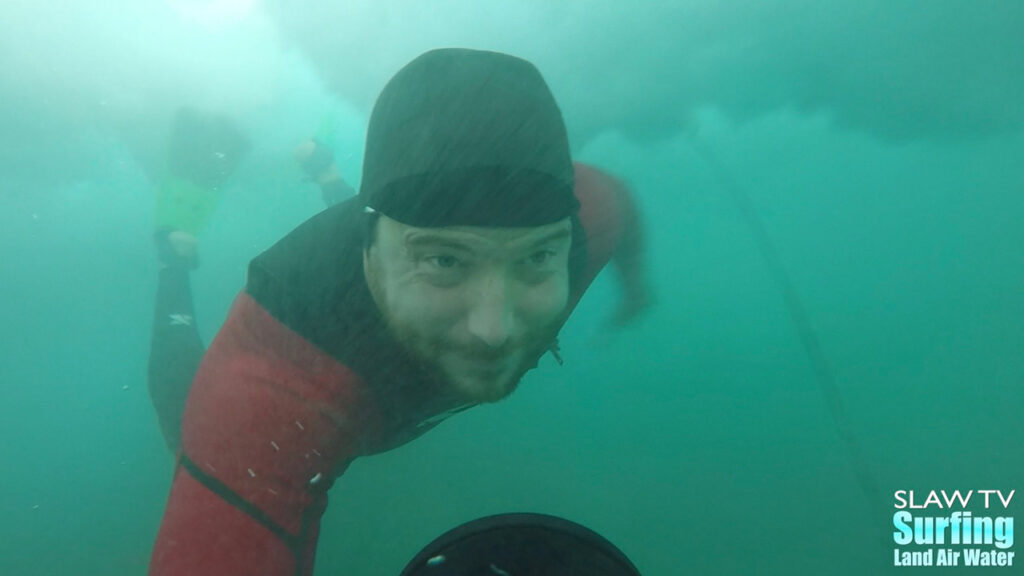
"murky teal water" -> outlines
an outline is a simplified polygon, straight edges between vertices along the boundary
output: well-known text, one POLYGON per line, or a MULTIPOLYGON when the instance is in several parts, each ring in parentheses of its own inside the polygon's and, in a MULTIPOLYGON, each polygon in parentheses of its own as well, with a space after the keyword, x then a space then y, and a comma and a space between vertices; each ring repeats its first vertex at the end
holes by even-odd
MULTIPOLYGON (((1014 3, 949 3, 920 5, 920 19, 907 18, 901 5, 884 47, 857 39, 871 18, 858 8, 849 37, 812 38, 830 49, 809 56, 796 39, 760 60, 741 47, 740 34, 673 37, 652 13, 644 32, 662 38, 612 62, 560 59, 547 48, 564 13, 508 8, 508 19, 539 31, 473 45, 537 53, 573 128, 576 158, 607 168, 631 184, 646 218, 657 304, 643 320, 618 332, 603 325, 618 296, 612 274, 600 277, 562 333, 564 367, 546 359, 510 400, 459 415, 409 446, 356 462, 334 487, 319 546, 317 575, 394 576, 421 546, 454 525, 494 512, 535 511, 565 516, 601 532, 630 556, 645 575, 710 574, 886 574, 909 570, 893 567, 893 494, 895 490, 1024 489, 1024 172, 1021 115, 1004 104, 1024 86, 1018 42, 1003 34, 1008 22, 1024 23, 1014 3), (769 269, 728 188, 747 194, 804 305, 845 404, 843 428, 857 438, 864 458, 852 461, 769 269), (581 107, 594 75, 572 72, 588 65, 648 81, 610 94, 616 116, 598 131, 600 113, 581 107), (900 54, 944 60, 952 71, 976 70, 977 76, 937 79, 933 69, 898 62, 900 54), (657 135, 641 125, 675 115, 652 113, 679 104, 686 121, 657 135), (738 88, 699 82, 725 79, 704 69, 720 59, 738 88), (687 69, 665 79, 669 65, 649 55, 656 45, 687 69), (806 107, 798 100, 803 82, 829 88, 806 107), (877 482, 883 501, 869 500, 857 482, 858 474, 877 482), (944 34, 937 28, 958 21, 956 10, 968 11, 964 25, 944 34), (683 61, 673 42, 687 45, 691 59, 683 61)), ((0 301, 0 434, 4 464, 0 492, 0 574, 144 574, 171 480, 173 461, 165 451, 146 392, 145 373, 157 264, 151 244, 152 189, 135 143, 116 116, 86 108, 46 112, 71 100, 54 89, 52 103, 8 77, 0 87, 0 218, 2 297, 0 301)), ((243 123, 256 143, 199 243, 202 265, 192 278, 200 329, 209 342, 244 282, 247 261, 322 207, 317 190, 302 182, 289 154, 329 107, 338 120, 341 169, 357 183, 366 110, 332 98, 338 75, 318 85, 323 55, 315 52, 311 64, 280 79, 299 88, 256 106, 246 101, 243 123)), ((739 8, 701 17, 719 31, 752 26, 739 8)), ((760 38, 791 37, 778 14, 758 29, 760 38)), ((10 40, 25 50, 4 57, 31 63, 34 43, 26 32, 10 40)), ((808 21, 834 22, 809 3, 793 3, 808 21)), ((268 4, 288 38, 304 28, 268 4)), ((440 24, 412 46, 447 45, 440 24)), ((2 8, 24 23, 44 16, 21 8, 2 8)), ((459 32, 484 15, 473 12, 449 25, 459 32)), ((394 66, 360 66, 385 79, 394 66)), ((367 26, 389 28, 366 8, 367 26)), ((1020 514, 1023 494, 1002 515, 1020 514)))

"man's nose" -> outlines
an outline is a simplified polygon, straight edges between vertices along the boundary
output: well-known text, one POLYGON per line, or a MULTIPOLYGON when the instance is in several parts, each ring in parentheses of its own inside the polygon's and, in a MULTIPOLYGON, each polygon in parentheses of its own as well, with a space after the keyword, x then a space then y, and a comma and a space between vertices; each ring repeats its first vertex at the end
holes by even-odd
POLYGON ((503 274, 494 273, 488 275, 480 280, 480 287, 478 293, 471 306, 468 317, 468 329, 471 334, 492 348, 499 348, 507 342, 514 327, 514 315, 508 292, 507 282, 503 274))

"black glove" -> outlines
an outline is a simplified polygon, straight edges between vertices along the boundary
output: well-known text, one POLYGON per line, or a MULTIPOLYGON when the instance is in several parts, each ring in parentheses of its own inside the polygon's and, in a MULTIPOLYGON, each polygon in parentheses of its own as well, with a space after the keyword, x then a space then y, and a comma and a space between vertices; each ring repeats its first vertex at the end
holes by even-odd
POLYGON ((313 139, 315 146, 313 152, 300 164, 303 170, 311 180, 315 181, 333 164, 333 152, 330 147, 315 139, 313 139))
POLYGON ((167 228, 160 228, 154 234, 154 241, 156 245, 159 260, 165 267, 183 270, 194 270, 198 268, 198 255, 194 254, 190 257, 181 255, 174 248, 170 241, 169 236, 174 230, 167 228))

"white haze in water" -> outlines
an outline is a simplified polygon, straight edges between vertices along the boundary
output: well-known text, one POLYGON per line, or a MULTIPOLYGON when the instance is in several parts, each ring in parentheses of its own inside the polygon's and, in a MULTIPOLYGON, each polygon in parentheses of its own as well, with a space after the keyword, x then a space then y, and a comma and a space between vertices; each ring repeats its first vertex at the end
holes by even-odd
POLYGON ((303 48, 336 92, 367 106, 389 74, 418 53, 436 46, 461 46, 488 48, 519 54, 536 63, 553 84, 575 133, 587 135, 614 127, 636 136, 670 136, 684 126, 695 108, 717 107, 741 119, 784 108, 831 112, 839 124, 887 138, 959 138, 1019 127, 1024 119, 1024 108, 1018 104, 1024 88, 1024 43, 1019 32, 1024 26, 1024 3, 1013 1, 940 0, 915 2, 871 1, 770 0, 645 2, 569 0, 560 2, 511 0, 486 2, 389 0, 373 2, 320 2, 300 11, 282 0, 266 2, 286 38, 303 48))
MULTIPOLYGON (((107 0, 53 3, 7 0, 0 11, 0 183, 27 180, 90 170, 91 135, 100 134, 124 141, 141 161, 153 156, 170 112, 182 103, 263 123, 260 114, 297 88, 294 70, 311 65, 332 95, 365 115, 386 79, 411 58, 432 47, 457 46, 506 51, 534 61, 554 87, 577 147, 602 131, 617 130, 638 141, 668 137, 686 129, 695 110, 713 107, 740 121, 782 109, 826 115, 838 126, 890 140, 975 138, 1020 128, 1024 121, 1024 58, 1020 30, 1024 28, 1024 3, 1014 1, 935 0, 916 2, 869 1, 765 0, 669 2, 499 0, 486 2, 391 0, 297 2, 244 0, 143 2, 107 0), (25 167, 48 166, 44 175, 25 167)), ((322 101, 325 94, 308 94, 309 101, 322 101)))
POLYGON ((39 2, 14 0, 0 5, 0 144, 0 194, 10 185, 58 176, 66 171, 68 178, 93 169, 98 139, 122 139, 143 162, 158 156, 171 113, 181 104, 239 116, 251 114, 273 102, 287 86, 280 78, 291 61, 281 48, 274 25, 249 1, 200 2, 179 0, 168 2, 105 0, 85 2, 39 2))

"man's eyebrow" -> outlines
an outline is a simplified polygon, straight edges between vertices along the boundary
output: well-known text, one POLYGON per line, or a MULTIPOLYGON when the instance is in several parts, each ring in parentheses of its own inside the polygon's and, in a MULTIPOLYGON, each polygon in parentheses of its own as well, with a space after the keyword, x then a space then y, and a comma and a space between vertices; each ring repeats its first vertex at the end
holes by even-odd
POLYGON ((473 249, 472 245, 468 242, 450 237, 446 235, 428 232, 415 231, 407 233, 404 239, 406 247, 411 248, 421 247, 425 246, 434 247, 438 246, 467 251, 473 249))
POLYGON ((562 229, 556 230, 529 242, 528 246, 535 247, 545 244, 566 239, 571 236, 571 230, 563 227, 562 229))
MULTIPOLYGON (((423 231, 410 231, 405 235, 404 240, 405 248, 442 247, 465 251, 473 251, 478 248, 472 240, 454 238, 446 234, 423 231)), ((522 242, 516 242, 517 245, 530 249, 546 244, 563 240, 571 236, 571 229, 563 228, 548 233, 534 239, 527 239, 522 242)))

